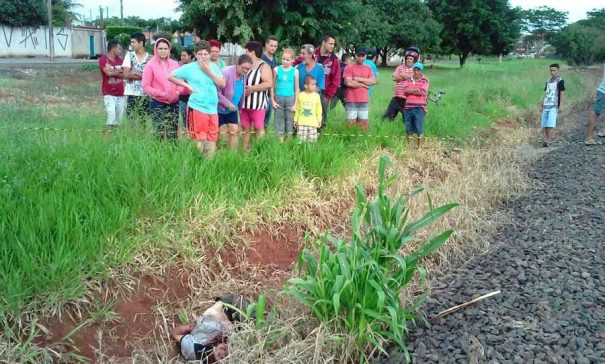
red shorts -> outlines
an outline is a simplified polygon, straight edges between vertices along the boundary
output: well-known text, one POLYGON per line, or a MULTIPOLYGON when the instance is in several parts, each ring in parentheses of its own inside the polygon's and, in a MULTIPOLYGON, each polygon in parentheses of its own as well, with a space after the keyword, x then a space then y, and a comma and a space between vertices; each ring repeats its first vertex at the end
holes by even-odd
POLYGON ((218 114, 206 114, 200 111, 188 107, 187 112, 187 124, 188 134, 190 138, 199 141, 208 141, 215 142, 218 140, 219 132, 219 125, 218 114))
POLYGON ((243 128, 253 127, 258 130, 263 129, 264 127, 264 121, 265 117, 266 109, 261 109, 257 110, 251 109, 240 109, 240 123, 243 128))

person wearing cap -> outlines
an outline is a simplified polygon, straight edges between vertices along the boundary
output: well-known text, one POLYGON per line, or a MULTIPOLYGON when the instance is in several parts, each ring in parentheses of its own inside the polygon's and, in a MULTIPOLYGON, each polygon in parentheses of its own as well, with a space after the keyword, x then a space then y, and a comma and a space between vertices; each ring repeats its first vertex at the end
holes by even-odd
MULTIPOLYGON (((373 73, 373 75, 376 81, 376 85, 379 81, 379 72, 376 64, 374 61, 375 53, 376 55, 375 49, 371 48, 366 48, 366 58, 364 62, 364 64, 370 67, 373 73)), ((368 95, 371 96, 372 92, 372 88, 371 86, 368 90, 368 95)))
POLYGON ((405 108, 406 98, 403 89, 404 81, 412 78, 413 74, 413 64, 418 61, 419 55, 418 49, 414 47, 411 47, 406 50, 403 64, 397 67, 391 78, 395 83, 394 94, 382 118, 391 121, 395 119, 400 112, 403 117, 405 108))
POLYGON ((358 125, 363 129, 367 130, 369 121, 369 87, 377 83, 371 68, 364 64, 367 52, 365 48, 361 47, 357 49, 355 62, 346 66, 343 74, 345 84, 347 88, 345 92, 346 104, 345 108, 347 123, 351 126, 358 125))
POLYGON ((215 303, 194 321, 186 324, 178 326, 171 330, 170 334, 171 338, 177 342, 180 355, 186 360, 200 360, 203 364, 216 362, 228 356, 228 349, 227 340, 230 333, 233 329, 233 322, 243 322, 244 318, 241 313, 245 313, 250 302, 242 296, 238 294, 234 294, 215 298, 215 303))
POLYGON ((302 45, 300 57, 304 61, 296 66, 299 74, 299 90, 304 90, 305 88, 304 81, 306 76, 311 75, 315 77, 316 81, 316 92, 322 94, 325 89, 325 74, 324 67, 315 60, 315 46, 309 44, 302 45))
POLYGON ((406 98, 404 114, 406 133, 409 147, 413 144, 413 138, 417 138, 417 147, 419 148, 424 142, 424 123, 427 112, 427 97, 429 90, 429 81, 423 73, 424 67, 422 63, 418 62, 413 65, 413 74, 412 78, 404 81, 403 88, 403 92, 406 98))

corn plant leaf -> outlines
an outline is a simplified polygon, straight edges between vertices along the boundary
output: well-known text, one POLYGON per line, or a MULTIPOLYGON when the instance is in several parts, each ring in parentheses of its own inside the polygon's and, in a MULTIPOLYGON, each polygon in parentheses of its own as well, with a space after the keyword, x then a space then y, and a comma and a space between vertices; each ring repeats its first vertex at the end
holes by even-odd
POLYGON ((452 209, 460 205, 456 203, 451 203, 439 207, 432 210, 427 213, 420 219, 407 225, 404 231, 404 234, 410 234, 415 231, 422 229, 427 226, 430 225, 442 217, 448 212, 452 209))

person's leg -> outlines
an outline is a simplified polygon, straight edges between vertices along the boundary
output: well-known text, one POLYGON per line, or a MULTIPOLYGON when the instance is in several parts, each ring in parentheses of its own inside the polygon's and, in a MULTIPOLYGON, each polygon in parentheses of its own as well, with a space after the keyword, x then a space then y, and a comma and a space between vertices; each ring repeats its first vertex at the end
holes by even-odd
POLYGON ((359 125, 363 130, 367 131, 369 127, 369 103, 361 103, 359 104, 358 105, 358 111, 357 120, 359 125))
POLYGON ((134 118, 134 97, 130 95, 126 96, 126 116, 128 121, 132 121, 134 118))
POLYGON ((394 97, 392 97, 382 117, 383 120, 387 119, 389 121, 393 121, 396 117, 399 110, 398 102, 398 98, 394 97))
POLYGON ((243 132, 242 135, 242 139, 243 151, 248 152, 250 148, 251 131, 252 127, 252 123, 250 119, 250 111, 252 110, 246 109, 242 109, 240 112, 240 120, 243 132))
POLYGON ((116 97, 107 95, 103 97, 104 105, 106 110, 107 116, 106 125, 108 129, 109 129, 113 128, 116 124, 116 97))
POLYGON ((554 131, 555 126, 556 128, 556 120, 558 112, 557 108, 550 108, 548 109, 544 109, 542 121, 542 126, 544 129, 545 141, 546 145, 543 146, 548 146, 552 142, 552 138, 554 131))
POLYGON ((126 109, 126 97, 124 96, 119 96, 121 97, 116 97, 116 120, 118 126, 122 123, 123 119, 126 109))
POLYGON ((418 136, 417 143, 417 147, 420 148, 424 143, 424 132, 425 134, 424 125, 425 115, 422 109, 418 108, 417 108, 413 110, 415 111, 415 128, 418 136))
POLYGON ((404 111, 404 120, 405 128, 407 136, 407 143, 409 149, 413 145, 414 137, 413 115, 411 109, 409 109, 404 111))
MULTIPOLYGON (((162 138, 163 134, 163 130, 162 126, 163 116, 162 104, 157 101, 152 99, 149 104, 149 112, 152 119, 153 124, 155 131, 156 137, 162 138)), ((135 114, 136 116, 136 109, 135 114)))
POLYGON ((285 137, 287 138, 291 137, 293 133, 294 113, 295 112, 291 111, 291 110, 294 105, 295 101, 295 96, 291 96, 287 98, 286 99, 284 104, 285 114, 284 119, 285 127, 284 129, 285 133, 285 137))
POLYGON ((318 133, 322 131, 326 128, 327 124, 327 115, 329 103, 329 100, 325 97, 323 93, 321 93, 320 97, 322 109, 322 124, 318 130, 318 133))
POLYGON ((255 129, 256 139, 261 139, 263 138, 265 133, 264 122, 266 120, 265 115, 266 117, 266 111, 265 109, 261 109, 259 110, 251 110, 251 116, 254 129, 255 129))
POLYGON ((308 134, 308 140, 313 143, 317 142, 318 136, 318 128, 313 127, 309 127, 308 134))
POLYGON ((264 114, 264 118, 263 127, 265 130, 270 124, 273 108, 272 109, 271 101, 270 97, 267 97, 267 104, 266 113, 264 114))
POLYGON ((355 125, 357 118, 358 113, 357 112, 357 105, 354 103, 346 103, 345 108, 347 126, 352 127, 355 125))
POLYGON ((187 102, 180 100, 179 101, 179 108, 182 126, 186 131, 187 126, 186 121, 186 110, 187 102))
POLYGON ((167 120, 166 118, 167 126, 166 124, 167 132, 167 136, 172 142, 176 142, 178 138, 179 116, 179 102, 177 101, 167 106, 167 120))
POLYGON ((285 97, 275 95, 275 99, 278 106, 274 112, 274 126, 276 135, 280 141, 283 141, 285 136, 285 111, 286 113, 285 104, 285 97))
POLYGON ((239 132, 239 128, 237 123, 231 123, 227 125, 229 137, 229 143, 230 149, 235 150, 237 150, 238 146, 239 132))
POLYGON ((589 118, 588 122, 585 136, 585 140, 586 142, 590 142, 594 141, 593 138, 593 132, 597 122, 598 116, 595 112, 592 112, 589 118))

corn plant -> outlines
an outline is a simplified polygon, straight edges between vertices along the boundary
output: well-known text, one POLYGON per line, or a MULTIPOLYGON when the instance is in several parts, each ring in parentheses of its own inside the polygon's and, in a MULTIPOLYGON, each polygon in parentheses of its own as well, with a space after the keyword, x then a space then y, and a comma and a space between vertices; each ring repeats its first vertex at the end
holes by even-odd
POLYGON ((408 321, 414 320, 417 307, 425 300, 426 293, 409 306, 405 307, 400 303, 400 293, 412 280, 417 271, 425 284, 425 272, 419 263, 421 258, 427 256, 445 243, 452 233, 451 229, 441 233, 426 241, 418 241, 414 233, 434 223, 458 204, 452 203, 434 208, 429 197, 429 212, 416 221, 409 221, 409 199, 423 192, 424 188, 417 188, 407 197, 400 197, 393 201, 385 192, 396 177, 386 177, 386 170, 390 162, 387 157, 382 157, 379 166, 379 183, 377 197, 368 199, 362 186, 356 186, 357 204, 352 216, 353 232, 350 241, 336 238, 328 233, 313 243, 307 242, 307 247, 300 253, 298 261, 298 275, 287 282, 285 292, 308 307, 320 321, 335 324, 338 329, 344 330, 354 338, 357 351, 354 356, 362 362, 366 361, 378 351, 386 354, 385 346, 389 343, 397 345, 409 358, 404 340, 408 321), (404 255, 401 248, 413 242, 416 247, 411 253, 404 255))

